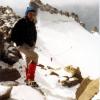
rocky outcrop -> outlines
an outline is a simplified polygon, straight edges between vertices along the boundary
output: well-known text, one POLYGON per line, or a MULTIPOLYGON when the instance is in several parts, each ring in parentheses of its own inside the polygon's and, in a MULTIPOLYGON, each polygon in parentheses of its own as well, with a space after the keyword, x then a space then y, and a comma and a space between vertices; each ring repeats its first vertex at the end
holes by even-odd
POLYGON ((0 82, 3 81, 14 81, 21 77, 20 74, 17 69, 13 68, 1 68, 0 71, 0 82))
POLYGON ((0 32, 0 58, 3 51, 4 45, 4 38, 3 40, 4 36, 2 32, 0 32))
POLYGON ((20 53, 17 49, 17 48, 13 46, 14 45, 6 42, 4 44, 4 52, 2 54, 1 60, 4 61, 4 62, 10 64, 8 65, 13 65, 15 63, 21 58, 21 54, 20 53))
POLYGON ((75 20, 76 21, 79 23, 80 23, 80 20, 78 15, 73 12, 72 12, 70 16, 72 16, 75 20))
POLYGON ((59 80, 59 82, 63 85, 61 86, 66 86, 71 87, 76 85, 82 82, 83 79, 79 68, 77 67, 78 68, 74 68, 74 66, 70 65, 66 67, 63 69, 67 72, 65 73, 68 73, 68 76, 64 76, 64 79, 63 80, 59 80), (70 76, 69 77, 69 75, 70 75, 70 76))
POLYGON ((50 75, 54 75, 59 76, 56 72, 52 71, 50 74, 50 75))
POLYGON ((81 22, 80 21, 80 25, 83 27, 85 27, 85 23, 81 22))
POLYGON ((14 46, 11 42, 7 42, 4 38, 5 38, 4 35, 4 33, 2 32, 0 32, 0 60, 5 62, 6 63, 10 65, 12 65, 18 61, 21 57, 21 55, 19 51, 18 51, 16 47, 14 47, 14 46))
POLYGON ((19 61, 20 57, 21 59, 21 55, 20 53, 17 49, 12 42, 10 42, 8 38, 10 34, 10 32, 13 26, 20 17, 15 14, 11 8, 7 6, 7 7, 0 6, 0 83, 2 81, 14 81, 18 79, 19 77, 20 79, 20 74, 18 70, 16 69, 18 68, 13 68, 13 64, 14 64, 19 61), (5 65, 3 66, 1 63, 2 62, 3 62, 8 65, 5 65))
MULTIPOLYGON (((50 66, 38 65, 42 70, 48 71, 48 72, 50 76, 56 76, 58 78, 58 82, 57 80, 58 84, 59 84, 63 86, 66 86, 70 88, 79 84, 82 82, 83 78, 81 74, 81 72, 78 66, 76 69, 75 66, 70 65, 63 68, 62 66, 62 68, 58 68, 56 69, 50 66), (65 73, 62 75, 60 75, 60 73, 65 73)), ((47 73, 46 76, 48 76, 47 73)))
POLYGON ((19 20, 20 17, 14 13, 14 11, 8 6, 6 7, 0 6, 0 31, 3 32, 6 37, 9 35, 11 30, 13 26, 16 22, 18 20, 19 20))
POLYGON ((99 91, 99 79, 93 80, 89 80, 91 79, 87 78, 83 80, 79 88, 77 89, 76 94, 76 99, 79 100, 91 100, 99 91))
POLYGON ((12 65, 18 61, 21 57, 20 53, 19 52, 13 44, 7 40, 8 36, 9 38, 10 32, 13 26, 16 22, 18 20, 19 20, 20 17, 14 13, 12 9, 8 6, 6 7, 0 6, 0 60, 5 62, 6 63, 10 65, 12 65))
POLYGON ((97 27, 96 26, 92 28, 91 32, 94 33, 95 32, 99 32, 97 27))

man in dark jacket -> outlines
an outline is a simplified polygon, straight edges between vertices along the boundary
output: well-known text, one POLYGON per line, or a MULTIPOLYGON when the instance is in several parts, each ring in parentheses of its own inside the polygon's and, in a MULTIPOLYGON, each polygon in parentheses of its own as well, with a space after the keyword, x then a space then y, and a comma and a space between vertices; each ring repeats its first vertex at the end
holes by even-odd
POLYGON ((12 30, 11 36, 11 40, 15 42, 17 45, 17 46, 21 45, 20 46, 24 44, 24 43, 32 47, 36 42, 37 38, 37 33, 35 23, 36 19, 37 11, 34 10, 33 7, 30 6, 29 8, 28 6, 25 14, 25 18, 20 19, 15 25, 13 29, 12 30))
POLYGON ((33 5, 28 7, 27 8, 25 15, 25 17, 19 20, 15 25, 12 30, 11 35, 11 40, 16 43, 16 44, 18 47, 19 51, 23 52, 26 56, 26 59, 27 65, 28 67, 28 63, 30 62, 31 59, 36 65, 38 61, 38 57, 37 53, 34 52, 34 50, 37 38, 37 33, 35 23, 36 23, 36 19, 37 15, 38 5, 37 6, 34 2, 33 5))

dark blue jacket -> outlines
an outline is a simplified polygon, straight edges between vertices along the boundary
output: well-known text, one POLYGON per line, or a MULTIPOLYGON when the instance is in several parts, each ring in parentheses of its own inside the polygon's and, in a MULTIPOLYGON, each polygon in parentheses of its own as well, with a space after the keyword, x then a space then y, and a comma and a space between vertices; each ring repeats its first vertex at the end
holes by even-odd
POLYGON ((37 33, 35 23, 32 22, 27 19, 29 18, 23 18, 21 19, 16 23, 11 32, 11 40, 17 44, 18 45, 23 45, 25 43, 29 45, 29 46, 33 46, 36 42, 37 38, 37 33))

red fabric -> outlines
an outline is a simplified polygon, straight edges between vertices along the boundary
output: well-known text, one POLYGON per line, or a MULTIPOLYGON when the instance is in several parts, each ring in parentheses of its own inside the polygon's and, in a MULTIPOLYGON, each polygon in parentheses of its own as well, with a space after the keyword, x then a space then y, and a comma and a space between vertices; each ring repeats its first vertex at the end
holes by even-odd
POLYGON ((30 63, 28 67, 27 69, 26 67, 26 80, 30 80, 28 79, 33 80, 34 80, 36 67, 36 64, 32 63, 30 63))

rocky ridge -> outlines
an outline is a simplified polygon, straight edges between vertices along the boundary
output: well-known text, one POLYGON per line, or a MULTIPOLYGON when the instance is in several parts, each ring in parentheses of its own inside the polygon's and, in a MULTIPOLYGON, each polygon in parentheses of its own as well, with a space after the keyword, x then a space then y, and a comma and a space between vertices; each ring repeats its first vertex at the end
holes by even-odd
POLYGON ((7 7, 0 6, 0 82, 3 81, 14 81, 19 78, 21 77, 19 72, 16 67, 15 69, 13 66, 13 64, 14 64, 21 58, 21 54, 20 53, 17 49, 12 42, 8 41, 7 38, 9 37, 10 33, 11 30, 13 26, 20 17, 15 14, 11 8, 7 6, 7 7))

